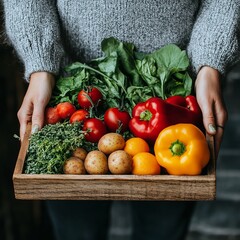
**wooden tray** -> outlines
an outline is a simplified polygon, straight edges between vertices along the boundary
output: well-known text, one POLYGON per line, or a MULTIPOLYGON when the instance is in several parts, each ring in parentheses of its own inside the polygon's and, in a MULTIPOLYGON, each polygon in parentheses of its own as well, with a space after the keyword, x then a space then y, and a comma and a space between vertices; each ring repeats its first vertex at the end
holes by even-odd
POLYGON ((216 185, 215 162, 213 143, 213 138, 207 136, 211 152, 211 159, 208 165, 206 175, 194 176, 180 176, 162 175, 148 176, 126 175, 73 175, 57 174, 53 175, 47 174, 23 174, 23 168, 28 146, 28 140, 31 126, 29 125, 20 149, 13 176, 13 180, 15 195, 16 199, 41 200, 53 199, 64 200, 214 200, 216 195, 216 185))

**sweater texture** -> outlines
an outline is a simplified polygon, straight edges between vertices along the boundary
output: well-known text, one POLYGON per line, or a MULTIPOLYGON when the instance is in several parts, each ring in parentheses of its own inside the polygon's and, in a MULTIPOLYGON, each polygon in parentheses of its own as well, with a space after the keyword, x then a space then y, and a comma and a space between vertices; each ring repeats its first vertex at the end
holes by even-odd
POLYGON ((4 6, 6 34, 17 52, 25 67, 25 78, 28 80, 31 73, 39 71, 46 71, 57 75, 61 67, 68 61, 79 61, 86 62, 93 58, 100 57, 102 53, 100 44, 103 39, 112 36, 120 40, 134 43, 138 51, 150 52, 170 43, 176 43, 181 49, 186 49, 194 72, 197 73, 200 68, 205 65, 215 68, 223 74, 237 61, 240 56, 240 4, 238 0, 133 0, 41 0, 3 0, 4 6))

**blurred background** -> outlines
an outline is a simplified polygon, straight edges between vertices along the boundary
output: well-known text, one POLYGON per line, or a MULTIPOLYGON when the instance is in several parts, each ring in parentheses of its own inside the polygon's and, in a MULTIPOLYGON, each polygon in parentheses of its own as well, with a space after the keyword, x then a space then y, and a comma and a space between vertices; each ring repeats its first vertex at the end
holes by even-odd
MULTIPOLYGON (((5 44, 2 37, 0 41, 0 149, 0 240, 28 240, 37 239, 53 240, 52 226, 45 208, 44 201, 31 201, 15 200, 12 182, 12 176, 20 145, 18 140, 13 137, 14 134, 18 134, 19 127, 16 114, 21 104, 27 85, 22 78, 22 69, 18 60, 14 55, 12 49, 5 44)), ((193 216, 188 235, 187 240, 240 240, 240 139, 240 63, 229 72, 224 90, 224 97, 229 113, 229 119, 225 131, 224 139, 217 163, 217 197, 216 201, 210 201, 198 202, 193 216)), ((127 202, 120 202, 116 201, 113 205, 111 213, 112 220, 109 232, 109 240, 126 240, 130 239, 131 229, 131 217, 128 210, 129 206, 127 202)))

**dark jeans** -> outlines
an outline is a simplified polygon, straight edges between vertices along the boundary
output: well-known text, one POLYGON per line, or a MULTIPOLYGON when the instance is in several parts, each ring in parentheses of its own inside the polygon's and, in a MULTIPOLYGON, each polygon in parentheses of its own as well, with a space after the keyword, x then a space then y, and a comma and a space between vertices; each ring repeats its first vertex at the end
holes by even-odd
MULTIPOLYGON (((111 202, 109 201, 46 201, 50 217, 52 221, 55 235, 57 240, 107 240, 109 221, 111 202)), ((169 201, 155 202, 131 201, 132 228, 132 240, 184 240, 187 231, 194 205, 194 202, 173 202, 169 201)))

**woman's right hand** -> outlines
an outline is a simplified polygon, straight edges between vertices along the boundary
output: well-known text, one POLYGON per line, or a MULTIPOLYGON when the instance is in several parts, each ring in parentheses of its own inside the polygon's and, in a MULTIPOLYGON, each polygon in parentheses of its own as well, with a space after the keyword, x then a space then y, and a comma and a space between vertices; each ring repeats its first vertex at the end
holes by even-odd
POLYGON ((55 80, 53 74, 46 72, 36 72, 31 74, 30 79, 29 85, 21 106, 19 110, 17 115, 19 120, 20 126, 20 137, 22 142, 26 129, 27 125, 30 121, 32 124, 32 132, 35 132, 42 128, 44 124, 44 114, 45 108, 49 101, 51 97, 53 88, 55 83, 55 80))

